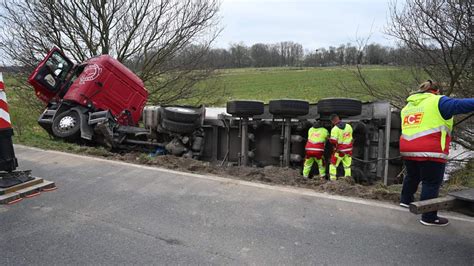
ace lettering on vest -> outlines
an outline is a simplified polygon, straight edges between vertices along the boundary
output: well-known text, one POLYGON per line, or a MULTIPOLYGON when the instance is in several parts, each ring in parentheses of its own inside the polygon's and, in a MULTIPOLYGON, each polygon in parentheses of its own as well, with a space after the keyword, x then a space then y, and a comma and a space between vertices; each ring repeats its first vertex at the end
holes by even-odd
POLYGON ((424 114, 423 112, 418 112, 420 113, 409 114, 404 117, 403 122, 403 126, 408 127, 414 127, 419 126, 422 122, 422 121, 424 114))
POLYGON ((351 138, 351 133, 350 132, 347 132, 343 133, 343 138, 344 140, 347 139, 351 138))

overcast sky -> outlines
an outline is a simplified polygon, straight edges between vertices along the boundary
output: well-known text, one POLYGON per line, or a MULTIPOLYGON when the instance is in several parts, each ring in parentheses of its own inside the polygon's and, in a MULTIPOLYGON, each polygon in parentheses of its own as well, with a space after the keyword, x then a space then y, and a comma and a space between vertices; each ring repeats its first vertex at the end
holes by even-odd
POLYGON ((387 45, 393 45, 394 41, 390 39, 382 32, 388 21, 388 12, 389 0, 222 0, 220 16, 223 31, 215 43, 214 47, 228 48, 230 43, 236 43, 241 41, 248 45, 256 43, 273 43, 283 41, 294 41, 302 44, 305 49, 315 49, 321 47, 336 46, 340 44, 350 42, 355 44, 356 36, 367 37, 372 32, 370 42, 375 42, 387 45))

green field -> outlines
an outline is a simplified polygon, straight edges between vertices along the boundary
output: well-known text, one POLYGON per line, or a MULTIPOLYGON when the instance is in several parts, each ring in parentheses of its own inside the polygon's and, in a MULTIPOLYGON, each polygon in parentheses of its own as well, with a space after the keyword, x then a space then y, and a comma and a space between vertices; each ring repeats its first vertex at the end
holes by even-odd
MULTIPOLYGON (((319 67, 317 68, 252 68, 220 70, 217 78, 221 83, 226 92, 225 100, 236 99, 250 99, 261 100, 267 102, 273 99, 289 98, 296 99, 303 99, 312 102, 317 102, 319 99, 327 97, 353 97, 362 98, 351 91, 362 91, 362 87, 357 79, 354 75, 355 68, 331 67, 319 67), (350 88, 351 92, 346 91, 344 88, 350 88)), ((392 87, 396 80, 410 79, 410 75, 408 71, 396 67, 382 66, 369 66, 364 68, 364 73, 373 84, 382 87, 392 87)), ((366 96, 362 100, 368 100, 371 98, 366 96)))

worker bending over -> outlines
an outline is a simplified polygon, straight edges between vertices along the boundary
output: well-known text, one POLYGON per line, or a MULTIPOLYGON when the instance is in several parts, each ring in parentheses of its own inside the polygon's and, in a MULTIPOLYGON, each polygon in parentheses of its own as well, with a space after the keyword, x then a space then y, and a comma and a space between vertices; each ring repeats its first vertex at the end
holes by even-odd
POLYGON ((331 131, 330 141, 334 148, 331 159, 330 170, 330 180, 337 180, 337 169, 338 165, 342 162, 344 167, 344 175, 349 178, 351 175, 352 152, 353 132, 352 128, 348 123, 342 122, 337 114, 332 114, 330 117, 333 127, 331 131))
MULTIPOLYGON (((402 188, 400 206, 407 207, 414 201, 414 195, 421 181, 422 185, 420 200, 425 200, 437 198, 444 177, 445 167, 448 157, 452 131, 453 127, 453 115, 464 114, 474 111, 474 98, 460 99, 454 99, 440 95, 440 85, 429 80, 420 85, 418 91, 407 98, 407 105, 401 110, 402 130, 402 134, 400 138, 400 153, 403 158, 406 167, 407 173, 404 179, 402 188)), ((423 213, 420 221, 423 225, 434 226, 445 226, 449 223, 447 219, 442 217, 437 216, 437 211, 423 213)))
POLYGON ((318 166, 320 178, 325 180, 326 172, 326 166, 324 162, 324 154, 325 144, 327 140, 329 135, 328 130, 321 125, 317 120, 313 125, 308 132, 308 139, 305 148, 306 155, 303 172, 303 177, 308 178, 310 173, 314 162, 316 162, 318 166))

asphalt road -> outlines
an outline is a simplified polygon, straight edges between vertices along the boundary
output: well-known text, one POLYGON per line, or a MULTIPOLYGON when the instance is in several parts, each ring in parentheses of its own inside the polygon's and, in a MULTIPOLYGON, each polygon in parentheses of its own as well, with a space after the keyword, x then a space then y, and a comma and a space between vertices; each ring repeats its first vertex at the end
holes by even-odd
POLYGON ((416 216, 396 206, 346 198, 326 196, 306 190, 262 185, 219 178, 193 175, 54 152, 48 152, 16 146, 16 152, 23 169, 32 169, 34 174, 56 182, 59 189, 9 206, 0 206, 0 264, 243 264, 279 264, 408 265, 474 265, 474 219, 465 217, 451 218, 451 225, 445 228, 433 228, 420 225, 416 216))

